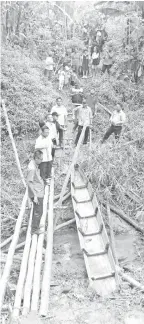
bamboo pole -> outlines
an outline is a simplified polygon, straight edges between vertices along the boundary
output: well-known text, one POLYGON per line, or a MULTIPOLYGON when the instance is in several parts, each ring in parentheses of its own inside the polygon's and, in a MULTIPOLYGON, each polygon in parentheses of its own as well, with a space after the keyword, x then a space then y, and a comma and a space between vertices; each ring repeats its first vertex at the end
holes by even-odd
MULTIPOLYGON (((38 238, 37 251, 35 265, 34 273, 33 288, 31 306, 31 311, 38 311, 38 306, 40 290, 40 279, 42 263, 42 254, 44 238, 45 234, 43 233, 41 234, 40 234, 38 238)), ((49 192, 49 186, 46 186, 45 189, 45 195, 43 203, 43 213, 42 218, 40 224, 42 226, 45 228, 46 219, 47 213, 47 208, 49 192)))
POLYGON ((15 155, 15 157, 17 165, 21 178, 22 181, 24 185, 24 187, 26 187, 26 183, 24 177, 24 175, 23 175, 20 163, 17 151, 14 139, 12 133, 10 124, 7 113, 5 105, 4 100, 2 100, 2 106, 6 122, 9 134, 13 148, 15 155))
MULTIPOLYGON (((63 203, 67 198, 67 194, 69 194, 69 193, 68 189, 64 194, 63 199, 63 203)), ((60 194, 54 196, 54 201, 59 199, 60 198, 60 194)))
POLYGON ((61 224, 57 226, 56 225, 55 231, 56 231, 62 228, 70 225, 71 224, 75 223, 76 220, 74 219, 76 218, 72 219, 61 224))
POLYGON ((111 243, 113 254, 115 261, 116 264, 119 265, 118 259, 116 253, 115 242, 113 230, 112 219, 110 211, 109 203, 107 203, 107 213, 109 221, 110 235, 111 243))
MULTIPOLYGON (((110 211, 109 203, 107 203, 107 212, 109 223, 110 233, 111 247, 115 261, 116 265, 119 266, 119 264, 116 252, 115 242, 113 228, 112 219, 110 211)), ((120 284, 118 272, 116 266, 115 267, 115 271, 117 275, 118 280, 117 281, 118 287, 120 284)))
POLYGON ((32 206, 31 210, 29 223, 27 233, 26 239, 25 246, 22 259, 20 271, 18 280, 17 285, 15 297, 14 307, 13 309, 12 318, 15 318, 19 316, 19 315, 21 304, 22 295, 23 291, 24 283, 26 275, 27 268, 29 255, 31 240, 31 226, 33 210, 33 203, 32 206))
POLYGON ((6 289, 6 287, 9 277, 13 260, 14 252, 15 252, 15 248, 17 244, 19 236, 21 226, 25 210, 28 196, 28 191, 27 188, 22 202, 22 203, 20 212, 16 223, 13 239, 9 248, 7 259, 4 270, 3 274, 0 281, 0 310, 1 310, 5 293, 6 289))
POLYGON ((100 103, 98 103, 110 116, 112 114, 109 109, 104 106, 100 103))
MULTIPOLYGON (((6 246, 6 245, 12 241, 13 237, 13 235, 12 235, 0 244, 0 248, 2 248, 6 246)), ((21 231, 21 233, 20 234, 26 230, 26 228, 22 228, 21 231)))
MULTIPOLYGON (((110 209, 116 214, 119 216, 129 224, 135 228, 137 230, 143 234, 144 234, 144 229, 140 227, 140 225, 138 224, 130 218, 124 214, 124 212, 120 209, 112 205, 110 205, 110 209)), ((107 204, 103 203, 104 206, 107 204)))
POLYGON ((32 285, 34 269, 35 258, 37 245, 37 236, 35 233, 32 237, 32 241, 30 251, 28 263, 28 268, 26 280, 25 285, 24 291, 24 295, 23 299, 24 299, 22 315, 26 316, 29 311, 30 307, 30 303, 31 295, 32 285))
POLYGON ((138 288, 142 291, 144 291, 144 285, 143 285, 134 279, 130 276, 126 274, 125 274, 123 269, 116 265, 117 272, 122 276, 122 278, 128 282, 129 282, 129 284, 138 288))
MULTIPOLYGON (((58 206, 60 206, 61 207, 64 194, 66 192, 66 188, 73 169, 77 159, 80 148, 81 145, 83 140, 86 128, 86 125, 84 125, 83 129, 80 136, 78 143, 73 156, 72 162, 69 168, 68 169, 67 175, 66 175, 62 189, 60 195, 59 201, 57 202, 58 206)), ((54 227, 55 227, 59 217, 58 218, 58 214, 57 217, 55 219, 54 223, 54 227)))
POLYGON ((47 241, 47 245, 46 249, 45 258, 44 270, 42 284, 41 293, 40 312, 39 310, 40 315, 44 316, 48 316, 47 315, 49 304, 50 285, 51 277, 52 259, 53 245, 53 208, 54 188, 54 173, 52 169, 52 176, 50 188, 49 202, 48 219, 47 241))

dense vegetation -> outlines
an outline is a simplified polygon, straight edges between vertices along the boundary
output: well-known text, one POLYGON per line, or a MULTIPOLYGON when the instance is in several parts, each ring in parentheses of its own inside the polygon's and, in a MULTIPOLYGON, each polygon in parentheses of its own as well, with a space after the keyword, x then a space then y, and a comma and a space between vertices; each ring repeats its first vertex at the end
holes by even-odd
MULTIPOLYGON (((84 50, 85 46, 83 39, 83 25, 88 24, 89 28, 100 29, 104 27, 108 34, 107 42, 112 41, 115 54, 115 61, 110 76, 106 74, 102 75, 100 71, 95 79, 90 79, 82 83, 86 93, 93 87, 98 104, 101 103, 112 111, 117 102, 121 102, 127 115, 127 122, 120 143, 116 146, 111 139, 102 149, 96 145, 103 134, 108 122, 108 115, 98 106, 98 113, 93 125, 93 148, 89 165, 83 160, 84 166, 95 184, 98 196, 103 199, 109 198, 118 202, 125 211, 135 215, 137 209, 142 209, 142 205, 137 205, 126 197, 124 192, 131 189, 142 199, 144 198, 143 176, 144 156, 144 93, 143 89, 144 83, 143 62, 144 54, 144 44, 143 5, 138 2, 98 2, 94 5, 89 2, 85 4, 73 2, 18 2, 4 1, 2 5, 2 96, 5 100, 8 114, 18 150, 24 174, 26 169, 26 161, 30 156, 33 145, 32 138, 36 136, 39 118, 48 112, 57 95, 56 75, 53 79, 52 83, 47 81, 44 76, 44 61, 50 49, 53 53, 56 69, 70 49, 84 50), (141 74, 137 73, 139 66, 141 67, 141 74), (126 145, 127 141, 132 143, 126 145)), ((7 131, 3 114, 2 115, 2 211, 4 218, 9 215, 16 218, 23 190, 16 167, 15 161, 7 131)), ((9 229, 13 228, 12 220, 8 219, 9 229)), ((103 53, 107 44, 105 44, 101 55, 103 59, 103 53)), ((4 235, 9 235, 7 230, 4 235)))

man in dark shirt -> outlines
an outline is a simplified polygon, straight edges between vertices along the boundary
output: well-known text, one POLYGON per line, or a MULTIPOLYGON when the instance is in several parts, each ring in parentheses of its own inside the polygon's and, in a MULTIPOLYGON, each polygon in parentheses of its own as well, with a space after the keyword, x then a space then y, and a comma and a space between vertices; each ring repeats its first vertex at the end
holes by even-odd
POLYGON ((72 89, 72 95, 71 93, 72 103, 76 106, 82 104, 83 96, 83 90, 81 87, 80 89, 77 83, 75 86, 76 87, 72 89))
POLYGON ((36 150, 38 151, 35 151, 33 159, 30 162, 28 166, 27 182, 28 186, 28 194, 33 203, 33 210, 32 221, 31 230, 32 234, 40 234, 45 230, 41 228, 39 228, 40 224, 41 217, 43 213, 43 208, 44 188, 44 182, 40 175, 40 171, 39 166, 41 163, 43 159, 43 154, 40 150, 36 150))

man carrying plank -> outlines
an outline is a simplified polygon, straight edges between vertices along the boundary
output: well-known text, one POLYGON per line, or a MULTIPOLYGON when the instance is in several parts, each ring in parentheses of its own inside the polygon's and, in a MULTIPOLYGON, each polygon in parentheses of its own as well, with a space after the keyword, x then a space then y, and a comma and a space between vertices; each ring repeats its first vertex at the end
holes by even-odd
POLYGON ((28 188, 28 194, 33 203, 33 212, 31 230, 32 234, 41 234, 43 231, 42 227, 41 229, 39 228, 41 217, 43 213, 43 208, 44 188, 44 184, 43 180, 40 175, 40 171, 39 166, 41 163, 43 159, 43 153, 39 150, 38 150, 34 152, 34 156, 32 160, 30 162, 28 166, 27 182, 28 188))
POLYGON ((76 137, 75 141, 75 145, 77 145, 79 139, 83 128, 85 124, 87 126, 85 132, 84 140, 83 144, 87 144, 90 131, 90 129, 92 125, 92 111, 90 107, 88 106, 85 98, 83 98, 83 100, 82 105, 81 105, 76 108, 75 108, 73 112, 75 112, 75 110, 77 110, 78 128, 77 136, 76 137))

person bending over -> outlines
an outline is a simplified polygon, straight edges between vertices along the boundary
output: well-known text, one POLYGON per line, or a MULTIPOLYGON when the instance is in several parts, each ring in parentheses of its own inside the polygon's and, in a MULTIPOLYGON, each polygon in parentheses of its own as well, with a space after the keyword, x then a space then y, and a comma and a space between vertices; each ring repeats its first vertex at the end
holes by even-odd
POLYGON ((30 162, 28 166, 27 179, 28 191, 28 195, 31 200, 33 203, 33 213, 32 218, 31 233, 34 234, 39 234, 43 233, 44 229, 45 228, 40 228, 40 223, 41 217, 43 213, 43 208, 44 188, 44 184, 43 180, 40 175, 40 171, 39 166, 42 163, 43 159, 43 153, 39 150, 38 150, 34 152, 34 154, 33 158, 30 162))
POLYGON ((49 183, 49 179, 51 178, 52 160, 52 148, 53 146, 51 137, 49 133, 49 129, 48 126, 44 125, 42 128, 42 132, 40 136, 38 137, 36 141, 35 148, 37 150, 41 150, 43 154, 43 159, 39 167, 40 167, 40 174, 42 178, 44 181, 45 182, 49 183))
POLYGON ((77 136, 76 137, 75 141, 75 145, 77 145, 79 139, 83 128, 85 124, 87 126, 85 132, 85 134, 83 144, 87 144, 88 140, 89 132, 90 128, 92 125, 92 112, 90 107, 88 106, 85 98, 83 98, 83 100, 82 105, 76 108, 77 110, 78 128, 77 136))
POLYGON ((118 140, 120 136, 121 130, 122 132, 122 127, 126 120, 126 116, 121 107, 120 104, 117 104, 116 109, 112 114, 110 118, 110 122, 111 124, 110 126, 106 132, 103 138, 102 143, 104 143, 109 137, 112 133, 114 133, 116 141, 117 140, 118 140))

